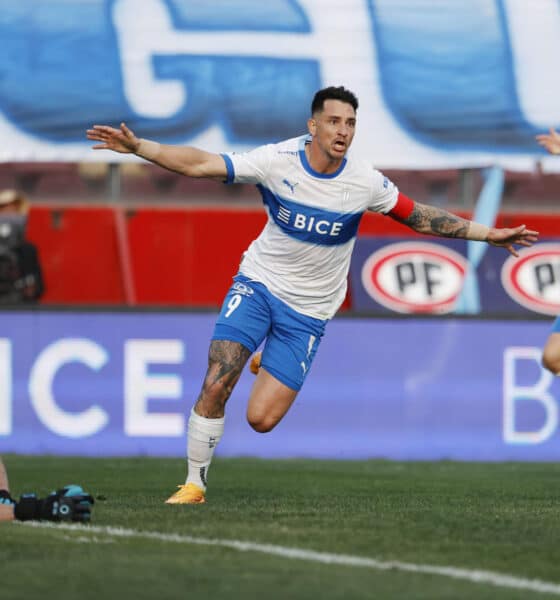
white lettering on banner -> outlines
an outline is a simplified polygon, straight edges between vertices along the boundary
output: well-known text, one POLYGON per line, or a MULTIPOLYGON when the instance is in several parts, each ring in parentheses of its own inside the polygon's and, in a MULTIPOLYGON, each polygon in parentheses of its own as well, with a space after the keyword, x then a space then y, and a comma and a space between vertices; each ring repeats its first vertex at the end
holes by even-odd
MULTIPOLYGON (((70 362, 81 362, 97 372, 108 361, 108 355, 104 348, 92 341, 84 338, 67 338, 56 341, 45 348, 39 355, 31 370, 29 380, 29 391, 32 404, 41 422, 53 432, 65 437, 78 438, 89 436, 98 432, 108 423, 109 417, 103 409, 97 406, 93 406, 77 414, 71 414, 61 409, 57 404, 53 395, 52 387, 55 376, 61 367, 70 362)), ((83 396, 83 389, 76 392, 78 396, 83 396)))
POLYGON ((311 32, 272 31, 182 30, 175 28, 169 5, 165 0, 143 0, 139 11, 138 0, 115 0, 111 11, 118 44, 125 95, 133 111, 147 118, 170 118, 182 110, 188 99, 188 91, 183 81, 164 79, 156 75, 154 56, 182 55, 211 57, 216 56, 262 57, 267 58, 320 60, 325 82, 343 81, 360 96, 374 73, 371 52, 371 32, 369 22, 367 3, 362 0, 347 0, 337 8, 336 3, 325 12, 319 3, 309 0, 299 0, 299 4, 311 22, 311 32), (365 67, 351 83, 346 60, 332 60, 333 26, 344 20, 345 27, 337 27, 336 41, 342 47, 361 47, 360 57, 365 67))
POLYGON ((542 349, 535 347, 507 347, 504 353, 503 364, 503 401, 504 405, 503 420, 503 438, 506 443, 515 444, 539 444, 545 442, 555 431, 558 425, 558 408, 554 398, 548 390, 554 380, 554 376, 540 367, 542 349), (541 428, 535 431, 516 431, 516 409, 518 401, 530 401, 540 403, 545 413, 545 421, 541 428), (516 384, 516 373, 518 361, 534 361, 540 369, 540 378, 532 386, 524 386, 516 384))
POLYGON ((558 33, 560 26, 560 2, 556 0, 540 0, 536 2, 528 2, 517 0, 503 0, 507 17, 505 21, 510 32, 511 48, 514 61, 517 90, 521 107, 525 117, 535 127, 545 129, 560 122, 560 105, 557 101, 557 95, 553 93, 543 93, 543 90, 558 90, 560 86, 560 69, 558 69, 558 56, 560 56, 560 37, 558 33))
POLYGON ((11 408, 12 386, 12 378, 11 369, 12 365, 11 346, 11 341, 3 337, 0 341, 0 435, 10 435, 12 431, 12 412, 11 408))
POLYGON ((165 374, 149 374, 147 365, 167 363, 178 364, 184 360, 183 343, 179 340, 151 340, 138 339, 136 340, 126 340, 124 348, 124 391, 125 399, 124 426, 125 434, 129 436, 149 436, 178 437, 184 435, 184 417, 182 413, 148 413, 148 398, 180 399, 182 394, 182 381, 177 375, 165 374))
POLYGON ((159 118, 171 117, 184 107, 188 97, 188 91, 183 82, 164 80, 155 76, 153 56, 159 55, 226 56, 271 56, 285 58, 290 54, 289 47, 296 47, 295 54, 301 58, 317 58, 317 49, 322 46, 313 43, 314 37, 307 33, 284 32, 276 33, 243 31, 239 32, 217 31, 183 31, 175 29, 167 4, 162 0, 142 0, 142 11, 138 10, 138 0, 117 0, 113 6, 113 19, 120 49, 124 89, 128 101, 134 111, 146 117, 159 118), (286 44, 273 43, 275 38, 286 39, 286 44))

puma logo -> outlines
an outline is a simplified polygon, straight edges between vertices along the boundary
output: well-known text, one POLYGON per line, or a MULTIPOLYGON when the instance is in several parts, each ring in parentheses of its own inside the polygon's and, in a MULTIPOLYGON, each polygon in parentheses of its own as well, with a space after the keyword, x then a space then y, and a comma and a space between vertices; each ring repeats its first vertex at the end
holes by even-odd
POLYGON ((299 184, 297 183, 290 183, 289 180, 285 179, 284 179, 282 183, 287 186, 290 190, 293 195, 295 192, 295 187, 299 184))

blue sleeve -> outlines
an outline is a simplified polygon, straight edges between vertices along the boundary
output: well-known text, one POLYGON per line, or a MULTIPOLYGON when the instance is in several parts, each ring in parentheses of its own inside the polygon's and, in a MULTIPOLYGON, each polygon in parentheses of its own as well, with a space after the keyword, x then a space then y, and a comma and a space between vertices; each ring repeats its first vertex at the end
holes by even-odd
POLYGON ((225 183, 230 184, 234 182, 235 173, 233 163, 231 159, 228 155, 224 154, 220 154, 224 160, 226 166, 227 172, 227 177, 225 183))

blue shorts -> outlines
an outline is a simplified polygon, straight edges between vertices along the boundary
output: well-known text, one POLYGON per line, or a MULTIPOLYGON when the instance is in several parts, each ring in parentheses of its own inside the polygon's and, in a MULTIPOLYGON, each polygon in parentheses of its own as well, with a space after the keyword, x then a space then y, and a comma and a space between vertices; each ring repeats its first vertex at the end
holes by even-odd
POLYGON ((557 317, 553 324, 552 328, 552 332, 560 332, 560 317, 557 317))
POLYGON ((301 389, 312 362, 328 321, 309 317, 297 312, 269 292, 265 285, 238 274, 226 296, 212 336, 212 340, 227 340, 241 343, 251 352, 255 351, 266 337, 261 364, 266 370, 285 385, 297 391, 301 389))

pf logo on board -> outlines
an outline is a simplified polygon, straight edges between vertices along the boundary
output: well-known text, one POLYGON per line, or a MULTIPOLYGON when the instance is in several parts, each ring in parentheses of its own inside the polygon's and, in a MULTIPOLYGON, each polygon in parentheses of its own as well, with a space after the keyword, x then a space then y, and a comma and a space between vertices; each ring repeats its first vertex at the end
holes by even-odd
POLYGON ((520 250, 518 258, 511 256, 504 262, 501 273, 502 285, 511 298, 519 304, 530 310, 543 314, 557 316, 560 312, 560 243, 541 243, 534 247, 520 250))
POLYGON ((403 313, 435 313, 439 314, 449 312, 453 309, 461 290, 468 263, 462 255, 442 245, 427 243, 404 242, 389 245, 373 253, 365 262, 362 269, 361 278, 364 289, 375 301, 389 309, 403 313))

